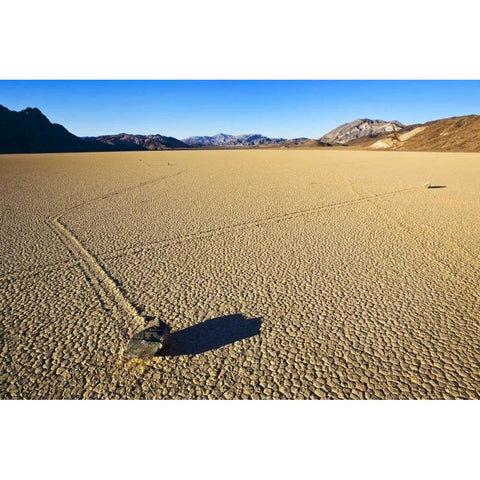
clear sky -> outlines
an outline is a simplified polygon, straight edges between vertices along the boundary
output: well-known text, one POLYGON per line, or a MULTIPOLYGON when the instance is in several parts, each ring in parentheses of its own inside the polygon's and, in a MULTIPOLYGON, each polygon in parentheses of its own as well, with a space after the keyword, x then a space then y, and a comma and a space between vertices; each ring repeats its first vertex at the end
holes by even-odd
POLYGON ((0 103, 13 111, 36 106, 53 122, 61 124, 73 133, 80 136, 122 133, 148 134, 155 133, 182 138, 195 135, 258 133, 273 137, 302 137, 317 138, 340 124, 359 118, 374 118, 386 120, 398 120, 406 124, 417 123, 453 116, 480 113, 480 81, 233 81, 68 81, 0 81, 0 103))

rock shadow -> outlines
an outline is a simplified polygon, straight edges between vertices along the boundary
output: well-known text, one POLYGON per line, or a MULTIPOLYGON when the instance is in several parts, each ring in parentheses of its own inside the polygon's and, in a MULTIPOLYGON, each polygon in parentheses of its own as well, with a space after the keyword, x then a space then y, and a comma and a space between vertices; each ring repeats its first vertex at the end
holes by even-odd
POLYGON ((437 189, 448 188, 444 185, 432 185, 428 188, 431 189, 437 189))
POLYGON ((159 352, 158 356, 167 356, 194 355, 217 349, 235 342, 253 337, 260 333, 261 318, 246 319, 242 314, 234 314, 207 320, 201 323, 170 334, 167 346, 159 352))

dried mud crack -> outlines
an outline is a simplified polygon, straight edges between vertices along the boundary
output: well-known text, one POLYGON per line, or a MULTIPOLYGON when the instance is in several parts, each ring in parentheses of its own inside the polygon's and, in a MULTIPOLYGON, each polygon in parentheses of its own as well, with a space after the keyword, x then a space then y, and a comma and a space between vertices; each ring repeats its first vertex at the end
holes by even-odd
POLYGON ((3 206, 0 238, 0 398, 13 399, 423 399, 480 399, 480 223, 479 154, 376 152, 372 151, 270 150, 143 152, 0 156, 0 199, 3 206), (124 360, 119 354, 129 338, 152 317, 168 320, 172 330, 172 349, 150 360, 124 360), (423 189, 426 179, 446 189, 423 189))
POLYGON ((335 203, 304 210, 300 210, 280 215, 225 226, 225 227, 191 233, 175 238, 170 241, 139 245, 111 252, 102 252, 98 254, 105 260, 117 258, 122 255, 141 252, 151 248, 166 247, 185 242, 201 239, 207 239, 211 237, 239 230, 259 227, 273 223, 286 221, 300 217, 317 214, 323 211, 337 208, 346 207, 377 198, 382 198, 418 189, 418 187, 410 187, 401 190, 389 192, 382 194, 373 194, 349 201, 335 203))

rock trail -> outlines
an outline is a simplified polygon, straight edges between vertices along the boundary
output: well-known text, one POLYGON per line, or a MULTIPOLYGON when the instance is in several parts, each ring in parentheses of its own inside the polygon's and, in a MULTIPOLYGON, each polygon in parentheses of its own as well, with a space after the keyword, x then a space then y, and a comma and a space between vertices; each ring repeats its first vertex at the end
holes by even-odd
POLYGON ((126 323, 124 335, 127 339, 133 331, 145 326, 146 320, 137 310, 135 306, 125 297, 115 280, 111 277, 107 271, 88 250, 61 219, 64 215, 68 212, 99 201, 156 183, 184 172, 183 171, 160 177, 105 194, 65 209, 62 213, 49 217, 46 222, 53 230, 63 244, 68 250, 76 261, 78 261, 88 281, 94 290, 105 309, 112 310, 115 318, 120 318, 122 323, 126 323))
POLYGON ((116 250, 112 251, 98 253, 105 260, 113 259, 127 254, 138 253, 152 248, 165 247, 194 240, 202 239, 211 237, 234 231, 263 226, 272 223, 284 221, 304 216, 316 214, 322 211, 327 210, 350 206, 377 198, 382 198, 418 189, 418 187, 407 188, 385 193, 366 196, 352 200, 334 203, 313 208, 296 211, 270 217, 233 224, 218 228, 210 229, 189 234, 166 241, 154 242, 116 250))

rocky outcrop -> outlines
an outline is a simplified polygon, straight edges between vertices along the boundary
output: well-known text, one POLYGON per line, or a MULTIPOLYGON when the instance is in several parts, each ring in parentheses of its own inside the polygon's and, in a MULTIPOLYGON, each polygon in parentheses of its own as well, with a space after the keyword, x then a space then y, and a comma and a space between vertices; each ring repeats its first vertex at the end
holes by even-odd
POLYGON ((358 119, 351 122, 343 124, 324 135, 320 138, 320 142, 327 144, 340 144, 347 145, 356 140, 364 138, 373 138, 384 134, 397 132, 403 130, 406 126, 397 121, 389 121, 365 119, 358 119))

